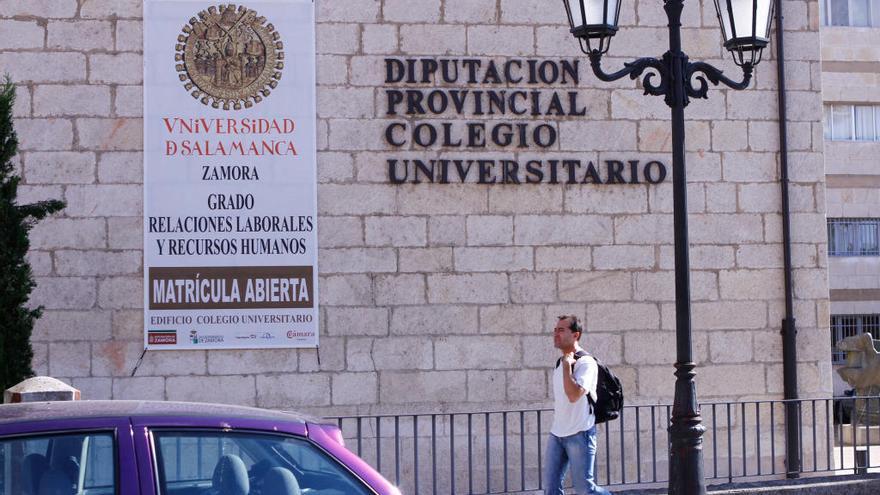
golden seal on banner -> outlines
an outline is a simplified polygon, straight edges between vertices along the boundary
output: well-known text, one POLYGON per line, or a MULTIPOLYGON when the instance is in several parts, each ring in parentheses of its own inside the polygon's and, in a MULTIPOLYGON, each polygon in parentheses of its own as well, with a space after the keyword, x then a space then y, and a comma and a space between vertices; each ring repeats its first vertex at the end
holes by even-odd
POLYGON ((283 44, 274 26, 251 9, 231 4, 223 4, 200 12, 185 25, 177 39, 175 59, 179 78, 191 95, 206 105, 226 110, 233 109, 249 108, 269 95, 280 79, 284 61, 283 44))

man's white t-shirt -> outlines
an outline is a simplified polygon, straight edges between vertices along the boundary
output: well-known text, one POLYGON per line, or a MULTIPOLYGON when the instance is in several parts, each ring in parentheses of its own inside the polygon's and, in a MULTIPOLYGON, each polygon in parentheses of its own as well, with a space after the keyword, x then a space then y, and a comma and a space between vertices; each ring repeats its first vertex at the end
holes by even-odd
MULTIPOLYGON (((554 416, 551 433, 558 437, 566 437, 592 428, 595 423, 595 417, 586 394, 582 395, 576 402, 570 402, 565 392, 563 382, 563 366, 567 366, 563 361, 555 369, 552 382, 554 401, 554 416)), ((596 390, 598 374, 598 367, 596 361, 591 356, 583 356, 576 361, 573 368, 572 376, 576 383, 594 397, 596 396, 596 390)))

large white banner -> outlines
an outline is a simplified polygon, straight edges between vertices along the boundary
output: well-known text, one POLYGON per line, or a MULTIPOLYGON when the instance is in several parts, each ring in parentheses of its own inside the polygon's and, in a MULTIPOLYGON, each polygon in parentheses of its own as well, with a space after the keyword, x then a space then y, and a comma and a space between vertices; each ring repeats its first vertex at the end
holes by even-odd
POLYGON ((314 5, 312 0, 265 0, 232 4, 189 0, 147 0, 144 15, 144 136, 144 232, 145 346, 150 349, 317 347, 318 327, 314 5))

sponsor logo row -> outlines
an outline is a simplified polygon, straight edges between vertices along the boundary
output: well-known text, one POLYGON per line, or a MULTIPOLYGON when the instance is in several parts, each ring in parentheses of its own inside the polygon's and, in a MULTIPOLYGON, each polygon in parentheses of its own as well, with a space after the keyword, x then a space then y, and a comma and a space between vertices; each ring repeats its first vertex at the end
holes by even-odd
MULTIPOLYGON (((147 341, 149 345, 178 345, 178 334, 177 330, 149 330, 147 341)), ((225 337, 222 335, 204 335, 194 330, 189 332, 189 340, 193 345, 225 343, 225 337)), ((235 340, 273 340, 277 338, 273 332, 254 332, 252 333, 240 333, 235 335, 235 340)), ((314 333, 310 331, 297 331, 291 330, 286 332, 286 339, 293 339, 310 338, 314 337, 314 333)))

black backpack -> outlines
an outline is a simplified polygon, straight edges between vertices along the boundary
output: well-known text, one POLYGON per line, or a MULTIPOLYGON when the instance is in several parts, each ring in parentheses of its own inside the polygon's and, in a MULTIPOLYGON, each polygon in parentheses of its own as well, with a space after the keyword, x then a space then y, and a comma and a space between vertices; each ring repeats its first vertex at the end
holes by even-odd
MULTIPOLYGON (((593 357, 597 364, 598 368, 597 386, 596 389, 597 399, 594 401, 591 395, 587 394, 588 399, 595 415, 595 420, 597 424, 617 419, 619 416, 624 404, 624 396, 621 382, 613 373, 609 368, 596 358, 583 351, 579 351, 574 354, 575 360, 585 356, 593 357)), ((557 367, 561 361, 561 358, 557 362, 557 367)))

